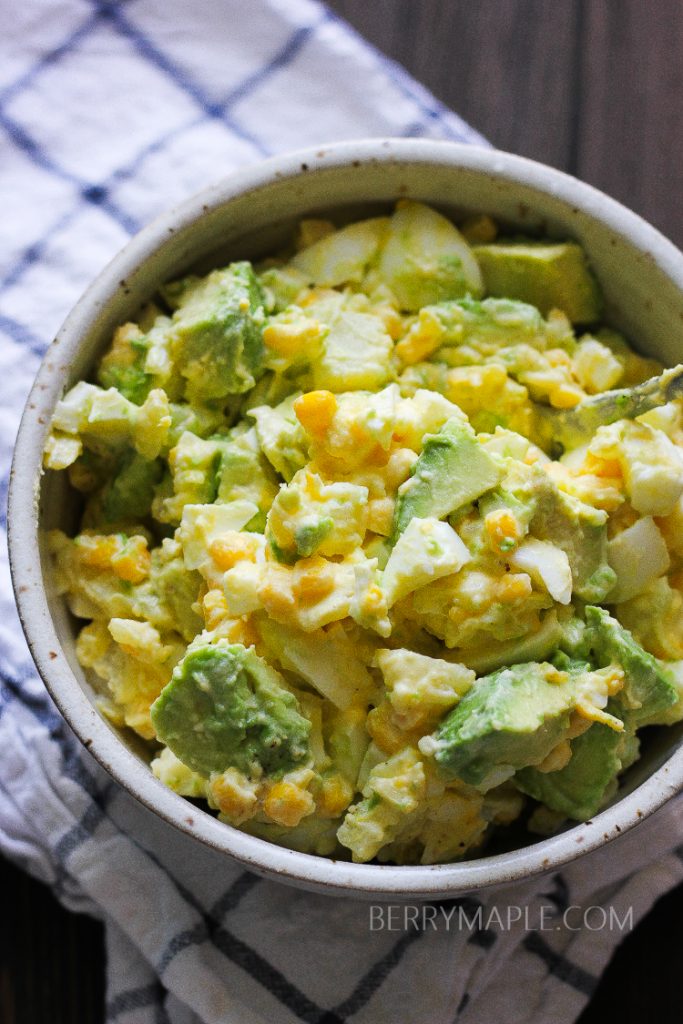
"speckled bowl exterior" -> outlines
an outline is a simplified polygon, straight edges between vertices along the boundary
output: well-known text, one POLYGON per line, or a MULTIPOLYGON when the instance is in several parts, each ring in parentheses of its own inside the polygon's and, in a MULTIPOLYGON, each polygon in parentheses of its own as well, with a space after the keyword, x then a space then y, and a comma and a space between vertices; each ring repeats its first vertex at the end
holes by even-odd
POLYGON ((661 730, 649 739, 643 759, 629 773, 616 801, 590 821, 533 844, 454 864, 427 866, 357 865, 290 851, 240 832, 188 803, 152 777, 145 747, 131 732, 116 731, 95 709, 93 690, 75 655, 76 624, 54 590, 44 531, 57 525, 68 531, 76 527, 75 503, 63 474, 42 473, 41 456, 54 406, 66 389, 89 373, 116 326, 130 318, 161 284, 193 268, 204 270, 227 259, 264 256, 285 239, 299 217, 331 211, 352 218, 386 207, 401 196, 410 196, 456 214, 485 211, 524 230, 577 239, 587 251, 605 293, 607 322, 626 331, 642 351, 673 365, 683 359, 683 254, 642 219, 591 187, 544 165, 493 150, 442 142, 382 139, 343 143, 272 159, 234 174, 164 214, 133 238, 86 291, 48 349, 25 409, 15 450, 9 504, 10 556, 17 603, 29 646, 43 680, 70 727, 112 777, 150 810, 206 846, 230 856, 262 875, 314 891, 367 899, 419 900, 456 896, 540 875, 588 853, 637 825, 683 788, 682 727, 661 730))

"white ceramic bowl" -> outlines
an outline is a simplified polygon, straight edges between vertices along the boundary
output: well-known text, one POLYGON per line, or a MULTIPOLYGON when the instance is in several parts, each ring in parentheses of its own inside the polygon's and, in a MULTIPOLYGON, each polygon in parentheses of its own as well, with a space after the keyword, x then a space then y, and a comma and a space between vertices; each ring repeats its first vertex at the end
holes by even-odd
POLYGON ((626 331, 641 349, 672 365, 683 358, 683 254, 639 217, 591 187, 546 166, 492 150, 432 141, 373 140, 345 143, 272 159, 229 177, 159 217, 128 244, 84 294, 49 348, 26 406, 16 446, 9 503, 10 552, 16 596, 23 625, 37 668, 69 725, 105 769, 148 808, 200 842, 237 859, 256 872, 311 890, 369 898, 418 899, 454 896, 544 873, 589 852, 629 829, 656 810, 683 786, 682 727, 659 730, 648 738, 643 758, 628 775, 616 801, 589 822, 542 841, 455 864, 428 866, 356 865, 289 851, 233 829, 195 807, 157 781, 149 770, 144 745, 129 733, 116 732, 95 710, 92 690, 75 656, 75 625, 62 599, 54 595, 43 538, 45 527, 75 528, 75 505, 63 474, 41 474, 41 454, 54 406, 66 388, 87 375, 113 333, 163 283, 196 266, 207 269, 221 260, 266 255, 285 239, 299 217, 333 210, 354 217, 408 195, 456 213, 485 211, 522 229, 575 238, 584 246, 605 292, 607 322, 626 331))

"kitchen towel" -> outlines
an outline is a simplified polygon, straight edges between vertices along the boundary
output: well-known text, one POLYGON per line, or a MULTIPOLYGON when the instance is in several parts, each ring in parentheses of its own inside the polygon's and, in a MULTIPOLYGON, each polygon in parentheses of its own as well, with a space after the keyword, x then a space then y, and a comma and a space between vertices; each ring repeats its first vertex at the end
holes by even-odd
MULTIPOLYGON (((65 906, 103 919, 108 956, 106 1020, 109 1024, 343 1024, 444 1024, 486 1021, 566 1024, 579 1014, 624 930, 683 877, 682 800, 675 801, 639 830, 553 876, 490 894, 407 909, 315 896, 265 881, 195 844, 146 811, 110 780, 70 734, 36 676, 16 619, 4 547, 0 594, 0 850, 51 886, 65 906)), ((163 208, 240 166, 288 149, 359 136, 417 136, 485 144, 480 136, 319 3, 308 0, 23 0, 5 20, 0 48, 0 190, 4 201, 0 230, 0 451, 4 500, 10 456, 21 408, 42 354, 69 308, 93 276, 136 230, 163 208)))

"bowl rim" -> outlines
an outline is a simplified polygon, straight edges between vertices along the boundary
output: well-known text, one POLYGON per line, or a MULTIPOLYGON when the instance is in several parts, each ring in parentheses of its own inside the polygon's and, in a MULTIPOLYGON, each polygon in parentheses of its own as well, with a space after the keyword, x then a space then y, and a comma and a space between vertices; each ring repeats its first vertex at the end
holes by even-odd
POLYGON ((42 576, 38 543, 38 509, 43 442, 54 405, 62 393, 70 362, 89 326, 125 279, 168 239, 169 233, 180 232, 209 211, 239 197, 255 193, 277 181, 299 178, 332 168, 381 162, 414 165, 457 167, 499 180, 528 186, 602 222, 650 258, 683 293, 683 254, 655 228, 612 198, 565 173, 526 158, 479 146, 441 141, 380 138, 333 143, 276 156, 237 171, 160 214, 128 242, 83 293, 46 352, 23 411, 12 462, 8 503, 8 543, 12 578, 20 620, 38 672, 68 725, 97 761, 130 795, 170 824, 219 853, 226 854, 257 873, 314 891, 364 898, 423 899, 462 895, 523 880, 555 870, 637 826, 683 788, 683 745, 673 752, 665 763, 635 789, 585 823, 516 850, 450 864, 400 866, 352 863, 286 849, 233 828, 194 806, 160 782, 96 711, 71 669, 57 637, 42 576))

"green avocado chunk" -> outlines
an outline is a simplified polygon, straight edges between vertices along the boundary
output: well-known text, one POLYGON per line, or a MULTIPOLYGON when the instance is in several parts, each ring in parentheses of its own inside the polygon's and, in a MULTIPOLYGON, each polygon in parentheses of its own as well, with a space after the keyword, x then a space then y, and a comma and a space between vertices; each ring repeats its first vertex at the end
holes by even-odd
POLYGON ((241 394, 251 389, 264 369, 264 347, 262 334, 265 317, 263 292, 249 262, 240 262, 223 269, 214 271, 202 279, 188 279, 166 290, 165 295, 179 304, 173 318, 173 355, 181 374, 187 380, 186 395, 189 402, 225 399, 229 395, 241 394))
POLYGON ((615 662, 624 670, 625 683, 620 699, 627 705, 635 727, 639 728, 656 720, 668 709, 674 706, 678 699, 678 690, 670 673, 659 661, 640 646, 629 631, 605 610, 594 606, 586 606, 585 613, 594 660, 602 667, 615 662))
POLYGON ((572 322, 591 323, 599 319, 603 307, 599 286, 588 265, 584 250, 574 242, 551 243, 529 239, 524 241, 504 240, 475 246, 474 251, 483 275, 486 294, 503 298, 515 298, 535 306, 546 316, 552 308, 560 308, 572 322))
MULTIPOLYGON (((521 770, 515 776, 515 783, 521 791, 570 818, 581 821, 591 818, 605 803, 615 787, 618 774, 634 760, 634 746, 637 742, 632 729, 626 728, 621 734, 603 723, 595 722, 583 733, 571 741, 571 758, 565 767, 557 771, 543 773, 532 767, 521 770)), ((618 716, 622 713, 617 701, 608 704, 608 711, 618 716)))
POLYGON ((132 337, 119 342, 102 358, 97 374, 97 382, 104 388, 116 388, 130 401, 138 405, 144 402, 154 384, 154 378, 144 370, 149 342, 146 336, 142 334, 138 337, 132 337))
POLYGON ((301 558, 309 558, 332 531, 334 527, 334 520, 330 517, 324 517, 311 524, 307 524, 298 528, 295 533, 295 543, 293 548, 282 548, 271 535, 269 538, 269 545, 278 562, 288 565, 293 565, 301 558))
POLYGON ((166 609, 176 631, 189 643, 195 638, 205 625, 202 618, 195 609, 200 589, 203 581, 199 573, 186 568, 182 554, 177 550, 178 545, 168 539, 152 551, 152 569, 150 577, 154 593, 162 607, 166 609))
POLYGON ((191 406, 186 403, 178 403, 170 402, 170 412, 172 421, 167 440, 167 446, 169 450, 177 445, 184 433, 192 434, 196 437, 202 439, 211 435, 224 424, 226 414, 224 409, 198 404, 191 406))
POLYGON ((245 530, 263 532, 266 521, 266 514, 278 492, 279 484, 276 474, 261 451, 254 427, 242 433, 233 432, 233 437, 222 446, 222 454, 218 474, 217 502, 224 503, 240 500, 251 500, 258 508, 260 512, 245 526, 245 530))
POLYGON ((256 421, 255 428, 258 441, 263 454, 276 472, 289 482, 298 470, 303 468, 308 460, 308 444, 306 435, 294 412, 293 404, 298 394, 288 397, 273 408, 267 405, 249 409, 248 415, 256 421))
POLYGON ((528 662, 494 672, 477 680, 455 708, 445 719, 434 734, 434 759, 445 773, 472 785, 487 789, 498 784, 523 767, 539 764, 562 738, 568 727, 575 696, 575 689, 571 675, 563 682, 552 682, 558 671, 548 663, 528 662))
POLYGON ((567 556, 572 575, 572 592, 584 601, 603 601, 616 583, 616 574, 608 563, 607 532, 607 514, 560 490, 545 472, 537 466, 531 467, 512 461, 500 486, 480 500, 479 507, 482 517, 499 508, 509 508, 534 537, 552 544, 564 551, 567 556))
POLYGON ((104 490, 102 497, 102 509, 105 521, 114 522, 125 519, 140 520, 148 515, 154 495, 156 486, 160 481, 163 474, 163 462, 159 459, 151 461, 144 458, 133 450, 129 450, 124 455, 118 471, 104 490))
POLYGON ((220 639, 216 644, 198 647, 188 652, 175 669, 171 680, 151 707, 151 718, 158 736, 188 768, 205 775, 235 767, 247 775, 262 770, 267 775, 284 774, 309 757, 310 722, 300 713, 296 697, 284 687, 278 673, 250 649, 220 639))
POLYGON ((520 638, 515 638, 497 643, 472 654, 463 650, 460 655, 465 665, 479 674, 487 673, 499 668, 522 662, 539 661, 547 659, 554 655, 565 638, 567 629, 567 622, 559 620, 555 609, 550 609, 545 613, 537 630, 520 638))
POLYGON ((559 490, 548 480, 539 492, 535 513, 531 522, 530 531, 541 540, 547 540, 566 552, 572 574, 574 595, 586 601, 603 601, 616 582, 616 574, 608 564, 606 514, 559 490))
POLYGON ((395 542, 413 517, 441 519, 477 498, 495 486, 501 478, 502 470, 480 444, 468 423, 459 417, 453 416, 434 434, 426 435, 422 452, 415 464, 412 475, 399 489, 394 519, 393 538, 395 542))
POLYGON ((546 323, 537 308, 526 303, 506 298, 489 298, 481 300, 469 298, 462 298, 425 307, 425 311, 437 321, 442 331, 440 348, 430 357, 430 361, 444 362, 453 365, 463 365, 462 358, 458 357, 457 350, 462 346, 476 351, 482 358, 494 356, 499 350, 521 345, 545 348, 548 331, 546 323))
POLYGON ((267 511, 279 489, 275 473, 260 449, 255 430, 236 428, 226 434, 217 434, 202 439, 187 430, 182 434, 172 454, 170 491, 167 480, 157 490, 157 499, 153 511, 156 518, 163 522, 178 523, 181 517, 183 507, 188 504, 228 503, 239 500, 251 500, 259 510, 246 529, 263 532, 267 511))
POLYGON ((222 453, 220 441, 214 438, 204 439, 198 437, 189 431, 184 431, 172 452, 170 477, 165 477, 158 489, 152 512, 155 518, 160 522, 178 524, 182 516, 183 507, 187 504, 207 504, 215 501, 218 484, 218 474, 222 453))

